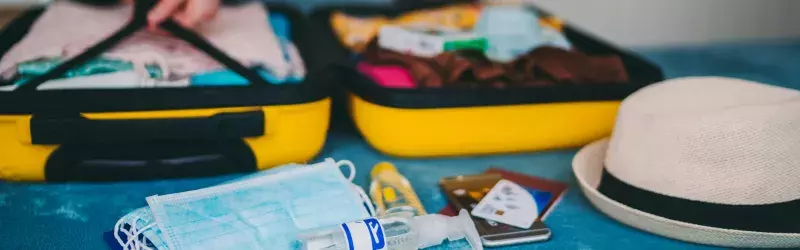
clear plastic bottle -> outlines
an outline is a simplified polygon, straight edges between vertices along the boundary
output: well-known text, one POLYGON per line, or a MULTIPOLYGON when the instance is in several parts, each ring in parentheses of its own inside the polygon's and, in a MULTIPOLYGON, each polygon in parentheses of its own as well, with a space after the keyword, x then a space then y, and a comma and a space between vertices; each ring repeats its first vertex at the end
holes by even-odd
POLYGON ((371 177, 372 181, 369 188, 370 198, 375 202, 378 217, 394 216, 398 214, 409 217, 423 215, 427 214, 413 188, 408 180, 398 172, 396 168, 389 162, 382 162, 375 165, 371 172, 371 177))
POLYGON ((409 218, 397 216, 388 217, 379 220, 372 218, 361 221, 349 222, 336 227, 327 228, 298 234, 297 241, 300 246, 299 249, 308 250, 413 250, 442 244, 445 239, 452 241, 464 238, 468 240, 473 249, 482 250, 480 237, 468 212, 463 209, 457 217, 450 217, 434 214, 413 217, 409 218))

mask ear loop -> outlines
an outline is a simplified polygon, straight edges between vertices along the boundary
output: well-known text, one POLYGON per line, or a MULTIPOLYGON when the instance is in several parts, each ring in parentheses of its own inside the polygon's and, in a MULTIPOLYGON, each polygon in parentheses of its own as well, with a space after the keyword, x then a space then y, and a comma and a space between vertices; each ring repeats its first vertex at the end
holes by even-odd
MULTIPOLYGON (((352 184, 356 190, 359 196, 366 207, 370 216, 374 217, 378 215, 377 214, 370 198, 363 189, 359 185, 352 184)), ((352 182, 355 178, 356 170, 354 165, 351 161, 347 160, 341 160, 336 162, 337 167, 346 166, 349 168, 349 176, 347 177, 348 181, 352 182)))
POLYGON ((155 226, 155 222, 147 225, 140 229, 137 228, 137 223, 139 218, 134 218, 132 225, 129 225, 131 229, 126 229, 122 226, 124 218, 120 218, 115 225, 114 230, 114 236, 117 241, 117 243, 121 246, 123 250, 127 250, 131 249, 136 250, 153 250, 152 248, 148 247, 145 243, 140 241, 138 238, 141 233, 155 226), (127 241, 123 241, 120 237, 120 233, 126 234, 127 241))
POLYGON ((360 197, 367 208, 368 212, 372 218, 377 216, 377 214, 370 198, 360 186, 353 184, 354 187, 357 191, 360 197))
POLYGON ((347 166, 349 169, 349 176, 347 177, 348 181, 352 182, 354 180, 356 171, 354 164, 351 161, 347 160, 341 160, 336 162, 337 167, 347 166))

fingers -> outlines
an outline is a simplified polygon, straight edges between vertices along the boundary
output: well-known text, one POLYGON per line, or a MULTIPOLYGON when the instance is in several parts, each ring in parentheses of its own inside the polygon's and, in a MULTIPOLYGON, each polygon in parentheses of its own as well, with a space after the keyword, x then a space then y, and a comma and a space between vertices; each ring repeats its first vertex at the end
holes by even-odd
MULTIPOLYGON (((160 0, 157 4, 150 12, 148 15, 148 23, 151 30, 157 30, 158 25, 162 22, 174 15, 182 6, 187 0, 160 0)), ((205 1, 216 1, 214 0, 202 0, 205 1)))
MULTIPOLYGON (((215 16, 220 6, 220 0, 160 0, 157 4, 150 12, 148 15, 148 23, 151 30, 156 31, 158 30, 158 25, 168 18, 174 17, 177 22, 188 28, 194 28, 200 23, 211 19, 215 16)), ((127 2, 134 1, 132 0, 122 0, 127 2)))
POLYGON ((184 10, 176 15, 176 20, 182 25, 188 28, 194 28, 200 23, 207 21, 213 18, 217 12, 220 5, 220 0, 190 0, 186 2, 184 10))

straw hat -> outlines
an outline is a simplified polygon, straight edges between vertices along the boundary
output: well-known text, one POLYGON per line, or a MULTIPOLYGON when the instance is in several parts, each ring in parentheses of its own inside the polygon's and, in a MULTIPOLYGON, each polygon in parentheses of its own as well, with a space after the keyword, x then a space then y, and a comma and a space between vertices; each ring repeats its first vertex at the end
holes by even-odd
POLYGON ((736 79, 712 77, 697 77, 670 80, 644 88, 624 100, 620 108, 612 137, 587 145, 573 159, 573 169, 583 192, 595 207, 609 216, 631 226, 663 236, 696 243, 733 247, 800 247, 800 91, 736 79))

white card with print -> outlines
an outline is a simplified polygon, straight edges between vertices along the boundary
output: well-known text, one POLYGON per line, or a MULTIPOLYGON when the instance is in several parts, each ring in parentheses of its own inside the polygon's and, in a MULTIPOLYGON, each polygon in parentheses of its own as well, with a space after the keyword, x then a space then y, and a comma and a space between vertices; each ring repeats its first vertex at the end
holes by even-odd
POLYGON ((500 180, 475 207, 472 211, 471 215, 481 218, 521 228, 529 228, 539 216, 538 212, 539 210, 535 201, 531 194, 524 188, 513 182, 506 180, 500 180))

